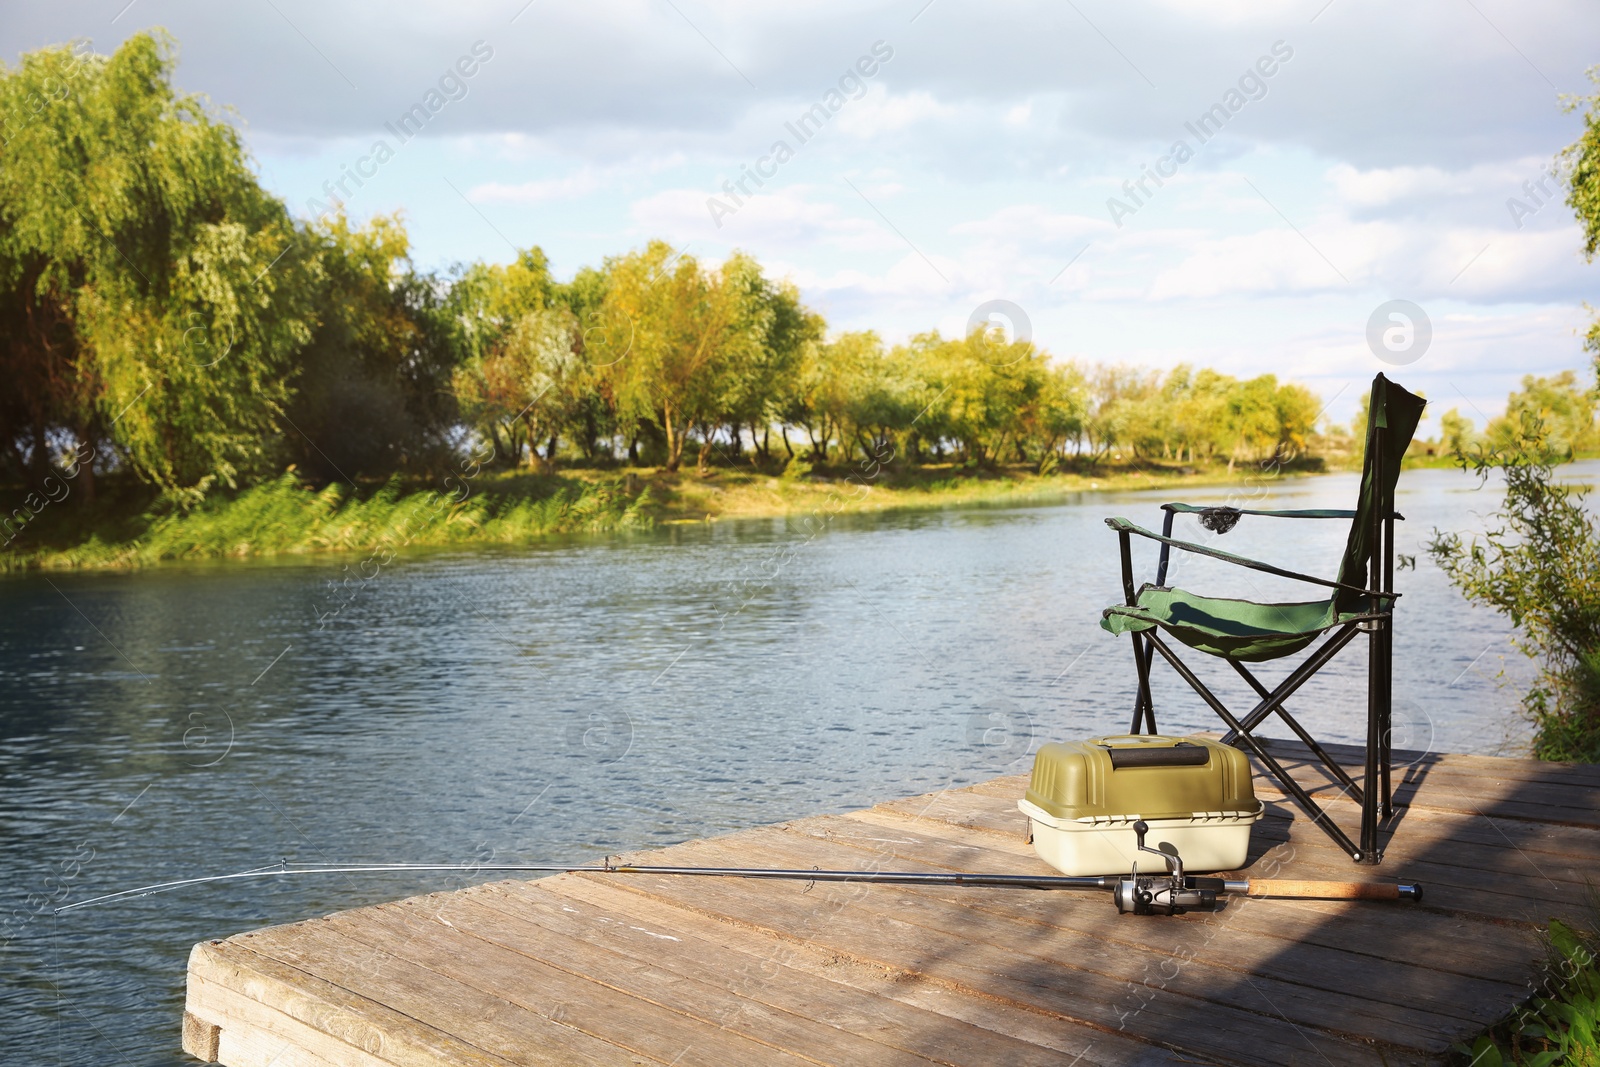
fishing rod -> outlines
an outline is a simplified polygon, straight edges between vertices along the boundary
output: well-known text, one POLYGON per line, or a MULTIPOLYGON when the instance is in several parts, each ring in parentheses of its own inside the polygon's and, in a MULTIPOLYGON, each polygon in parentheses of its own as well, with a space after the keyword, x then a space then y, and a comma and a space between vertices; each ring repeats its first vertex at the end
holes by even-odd
POLYGON ((666 866, 612 863, 608 858, 599 865, 519 864, 452 865, 438 864, 299 865, 283 859, 280 863, 233 873, 174 880, 111 893, 67 904, 54 910, 58 913, 205 884, 288 876, 372 873, 576 873, 668 875, 880 884, 981 887, 1045 890, 1109 890, 1120 913, 1180 915, 1189 909, 1212 909, 1220 895, 1312 899, 1421 900, 1422 888, 1414 883, 1361 883, 1263 879, 1231 880, 1185 876, 1179 856, 1144 845, 1145 822, 1134 826, 1140 849, 1162 858, 1169 869, 1165 876, 1140 875, 1136 862, 1131 875, 1084 876, 993 874, 986 873, 666 866))

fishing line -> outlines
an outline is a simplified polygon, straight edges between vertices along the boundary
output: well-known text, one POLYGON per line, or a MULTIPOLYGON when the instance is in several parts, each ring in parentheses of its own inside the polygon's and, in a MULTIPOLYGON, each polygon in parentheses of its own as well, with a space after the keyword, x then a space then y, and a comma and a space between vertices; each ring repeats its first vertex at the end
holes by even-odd
POLYGON ((365 873, 577 873, 678 875, 921 885, 957 885, 1049 889, 1112 889, 1119 876, 1050 876, 892 871, 692 867, 614 864, 607 860, 600 865, 521 864, 420 864, 298 865, 285 859, 279 863, 232 873, 173 880, 115 892, 67 904, 53 910, 58 913, 212 883, 284 877, 365 873))
POLYGON ((1120 912, 1176 914, 1191 908, 1211 908, 1222 894, 1304 898, 1420 901, 1422 888, 1414 883, 1357 883, 1286 880, 1232 880, 1185 877, 1178 857, 1158 853, 1173 867, 1168 876, 1140 876, 1136 866, 1131 875, 1080 876, 862 870, 749 868, 613 864, 608 856, 600 865, 524 864, 379 864, 309 865, 281 862, 234 873, 171 880, 85 899, 55 908, 55 914, 207 884, 273 878, 345 874, 407 873, 538 874, 582 873, 690 876, 932 886, 954 886, 1046 890, 1110 890, 1120 912))

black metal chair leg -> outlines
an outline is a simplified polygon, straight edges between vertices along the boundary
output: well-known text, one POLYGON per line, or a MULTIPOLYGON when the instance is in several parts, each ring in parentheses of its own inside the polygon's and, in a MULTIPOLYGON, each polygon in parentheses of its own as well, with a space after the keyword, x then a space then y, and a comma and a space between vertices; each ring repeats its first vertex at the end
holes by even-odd
POLYGON ((1393 814, 1391 772, 1392 759, 1392 631, 1387 625, 1379 633, 1383 651, 1382 680, 1380 773, 1381 777, 1381 817, 1388 820, 1393 814))
POLYGON ((1383 727, 1381 708, 1381 684, 1382 662, 1380 631, 1375 629, 1370 635, 1368 714, 1364 775, 1364 794, 1361 806, 1361 825, 1360 829, 1361 853, 1358 862, 1379 862, 1382 854, 1377 845, 1378 810, 1380 805, 1379 795, 1382 790, 1379 767, 1382 761, 1383 727))
POLYGON ((1141 644, 1142 635, 1135 631, 1131 636, 1133 640, 1134 652, 1138 677, 1138 688, 1130 734, 1141 734, 1141 722, 1147 728, 1144 732, 1154 735, 1157 731, 1155 723, 1149 678, 1150 666, 1154 651, 1148 651, 1148 639, 1144 638, 1145 644, 1141 644))

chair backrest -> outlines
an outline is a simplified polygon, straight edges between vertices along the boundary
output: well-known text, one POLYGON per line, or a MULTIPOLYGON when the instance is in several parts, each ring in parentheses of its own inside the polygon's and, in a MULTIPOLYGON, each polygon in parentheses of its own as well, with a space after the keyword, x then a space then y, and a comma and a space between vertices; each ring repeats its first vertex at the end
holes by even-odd
MULTIPOLYGON (((1340 582, 1370 588, 1370 566, 1374 553, 1381 549, 1381 527, 1394 509, 1395 489, 1402 462, 1420 420, 1426 401, 1395 384, 1379 373, 1373 381, 1370 398, 1363 471, 1358 502, 1338 576, 1340 582)), ((1337 595, 1339 611, 1359 611, 1368 606, 1359 594, 1341 591, 1337 595)))

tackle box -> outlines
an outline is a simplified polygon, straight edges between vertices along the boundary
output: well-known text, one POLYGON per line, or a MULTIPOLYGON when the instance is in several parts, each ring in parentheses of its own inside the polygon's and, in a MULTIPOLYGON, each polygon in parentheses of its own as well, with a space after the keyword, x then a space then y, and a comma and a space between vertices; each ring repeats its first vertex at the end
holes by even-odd
POLYGON ((1103 875, 1129 872, 1137 861, 1142 872, 1160 874, 1160 858, 1138 852, 1133 823, 1142 820, 1149 825, 1146 842, 1151 848, 1174 847, 1188 872, 1236 870, 1246 861, 1251 826, 1265 814, 1263 804, 1254 797, 1251 769, 1244 752, 1202 736, 1122 735, 1043 745, 1036 754, 1029 786, 1018 807, 1029 819, 1029 837, 1041 859, 1066 875, 1103 875))

